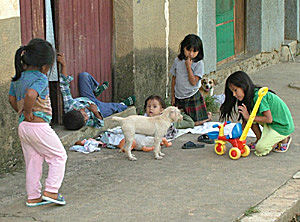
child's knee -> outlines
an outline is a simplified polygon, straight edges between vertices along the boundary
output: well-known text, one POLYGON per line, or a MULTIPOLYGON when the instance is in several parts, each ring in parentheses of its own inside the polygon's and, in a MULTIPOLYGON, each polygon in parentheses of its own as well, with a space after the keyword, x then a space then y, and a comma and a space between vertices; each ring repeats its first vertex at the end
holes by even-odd
POLYGON ((84 79, 89 77, 91 75, 87 72, 83 72, 79 74, 79 79, 84 79))
POLYGON ((272 149, 272 146, 266 144, 262 142, 258 141, 258 143, 256 145, 255 150, 255 154, 259 156, 261 156, 269 154, 272 149))

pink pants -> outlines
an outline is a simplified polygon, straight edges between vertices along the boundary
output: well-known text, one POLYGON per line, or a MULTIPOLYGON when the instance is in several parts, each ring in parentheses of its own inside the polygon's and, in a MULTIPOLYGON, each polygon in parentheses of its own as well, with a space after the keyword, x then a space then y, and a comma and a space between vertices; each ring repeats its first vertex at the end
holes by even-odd
POLYGON ((41 197, 41 189, 42 187, 40 181, 42 174, 42 167, 44 160, 49 164, 48 176, 45 182, 45 191, 57 193, 62 183, 64 175, 65 169, 65 164, 67 159, 67 155, 65 150, 59 138, 55 132, 48 123, 35 123, 23 121, 19 124, 18 132, 21 143, 25 161, 26 167, 26 188, 28 199, 35 199, 41 197))

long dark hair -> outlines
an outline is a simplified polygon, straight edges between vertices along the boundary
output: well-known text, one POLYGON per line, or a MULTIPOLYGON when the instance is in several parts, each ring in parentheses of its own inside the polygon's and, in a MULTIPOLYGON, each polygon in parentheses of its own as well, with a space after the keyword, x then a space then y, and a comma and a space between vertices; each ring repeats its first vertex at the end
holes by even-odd
POLYGON ((15 75, 12 79, 12 81, 17 81, 21 76, 21 74, 24 70, 24 65, 37 67, 41 69, 43 65, 49 65, 50 69, 53 64, 55 56, 55 53, 53 48, 51 44, 45 40, 36 38, 30 41, 26 46, 22 46, 16 51, 15 56, 15 75))
POLYGON ((203 46, 202 41, 199 36, 198 36, 194 34, 190 34, 186 36, 180 44, 180 53, 177 57, 181 60, 186 59, 186 57, 184 53, 184 49, 185 47, 188 51, 189 50, 192 48, 193 48, 195 53, 197 51, 199 52, 197 56, 193 59, 193 62, 197 62, 203 59, 204 57, 203 46))
MULTIPOLYGON (((253 107, 253 100, 256 88, 261 88, 253 83, 249 76, 244 72, 242 71, 238 71, 233 73, 227 78, 225 85, 225 100, 223 104, 221 105, 220 110, 220 120, 229 120, 233 118, 233 113, 237 114, 236 105, 240 105, 245 104, 249 113, 252 111, 253 107), (228 88, 231 84, 242 89, 244 92, 244 97, 242 101, 237 100, 233 95, 232 91, 228 88)), ((240 114, 238 119, 242 118, 242 114, 241 116, 240 114)))

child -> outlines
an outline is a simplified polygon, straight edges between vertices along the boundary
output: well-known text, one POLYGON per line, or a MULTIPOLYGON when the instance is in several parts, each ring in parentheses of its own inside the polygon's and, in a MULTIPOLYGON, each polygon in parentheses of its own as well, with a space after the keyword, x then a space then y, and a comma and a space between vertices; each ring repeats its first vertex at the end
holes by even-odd
MULTIPOLYGON (((274 147, 276 152, 286 152, 292 139, 290 135, 294 130, 294 125, 292 116, 286 104, 276 95, 272 91, 268 91, 268 93, 263 97, 256 116, 254 122, 261 124, 263 127, 262 133, 257 123, 252 125, 252 129, 256 136, 256 142, 249 146, 254 146, 256 155, 259 156, 267 155, 274 147)), ((253 84, 252 80, 250 78, 245 72, 237 71, 229 76, 226 81, 225 88, 225 100, 220 108, 221 114, 220 119, 229 119, 233 117, 233 113, 236 113, 236 104, 238 107, 238 112, 243 121, 243 127, 245 127, 247 121, 258 97, 258 93, 259 87, 253 84)))
POLYGON ((53 63, 55 54, 51 44, 44 40, 40 39, 32 39, 26 46, 22 46, 16 51, 15 58, 15 67, 16 73, 12 80, 9 93, 9 101, 12 107, 19 115, 19 123, 18 132, 24 156, 26 168, 26 187, 28 198, 26 202, 26 206, 33 207, 53 203, 64 205, 66 204, 63 196, 57 192, 61 186, 64 177, 65 165, 67 158, 66 152, 59 138, 49 124, 52 117, 52 111, 50 103, 47 74, 53 63), (48 176, 45 183, 45 190, 42 197, 40 179, 42 175, 42 166, 45 159, 49 167, 48 176))
POLYGON ((104 82, 101 86, 89 73, 85 72, 79 74, 78 87, 79 87, 80 97, 74 99, 71 94, 70 89, 70 83, 73 79, 73 77, 67 75, 66 64, 63 53, 57 55, 57 60, 61 65, 60 86, 63 98, 64 104, 64 108, 65 114, 63 118, 63 123, 66 128, 70 130, 77 130, 84 126, 89 126, 97 128, 101 128, 103 125, 103 118, 111 115, 114 113, 124 111, 129 105, 133 105, 135 101, 135 97, 133 96, 129 97, 121 103, 106 103, 99 101, 96 97, 100 95, 108 86, 108 82, 104 82))
POLYGON ((211 113, 207 113, 206 107, 204 99, 199 90, 200 86, 200 81, 203 75, 204 64, 202 60, 204 56, 202 42, 198 36, 193 34, 188 34, 180 44, 180 53, 175 59, 174 63, 171 68, 170 73, 172 74, 172 78, 171 93, 172 99, 171 103, 181 109, 192 118, 196 125, 202 125, 203 123, 211 120, 211 113))
MULTIPOLYGON (((161 114, 162 112, 166 107, 166 106, 164 102, 160 96, 150 95, 145 101, 144 108, 145 112, 145 116, 151 117, 156 116, 161 114)), ((172 143, 167 141, 168 139, 172 139, 176 136, 177 130, 175 129, 192 128, 194 127, 194 122, 191 118, 191 117, 183 113, 182 112, 183 118, 183 120, 179 122, 173 123, 175 124, 171 126, 166 133, 166 138, 163 138, 162 143, 162 145, 164 145, 167 147, 172 145, 172 143)), ((135 140, 133 146, 133 148, 137 149, 140 148, 144 151, 151 151, 155 148, 152 146, 153 142, 153 138, 154 137, 137 134, 135 136, 135 140)), ((122 139, 118 147, 122 149, 125 143, 125 139, 122 139)))

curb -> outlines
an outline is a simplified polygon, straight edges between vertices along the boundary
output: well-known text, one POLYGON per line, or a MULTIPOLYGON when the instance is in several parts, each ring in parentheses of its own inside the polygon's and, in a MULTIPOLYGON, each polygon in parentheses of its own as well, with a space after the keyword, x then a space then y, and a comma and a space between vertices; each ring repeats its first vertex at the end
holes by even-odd
MULTIPOLYGON (((268 197, 256 205, 255 208, 259 212, 247 216, 243 215, 236 221, 245 222, 276 222, 286 222, 292 220, 296 214, 300 214, 300 178, 294 177, 295 179, 291 178, 284 184, 280 187, 272 194, 268 197)), ((299 172, 294 175, 300 174, 299 172)))

